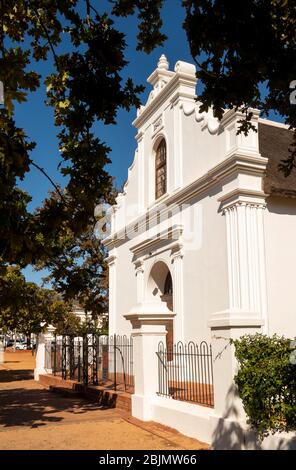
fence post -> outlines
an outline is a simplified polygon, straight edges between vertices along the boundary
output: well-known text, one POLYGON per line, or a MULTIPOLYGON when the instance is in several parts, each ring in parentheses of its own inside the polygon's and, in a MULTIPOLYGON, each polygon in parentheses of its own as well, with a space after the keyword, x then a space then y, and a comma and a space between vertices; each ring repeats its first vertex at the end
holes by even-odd
POLYGON ((46 359, 45 354, 46 356, 45 342, 48 340, 52 340, 54 336, 53 335, 55 328, 51 326, 49 326, 45 332, 41 333, 38 334, 37 338, 36 359, 36 363, 34 371, 34 378, 37 382, 39 379, 39 375, 45 374, 52 373, 52 368, 50 369, 46 369, 45 364, 46 359))
POLYGON ((114 373, 114 389, 116 392, 117 387, 116 366, 116 353, 117 355, 116 346, 116 334, 114 333, 113 349, 113 353, 114 357, 113 356, 114 373))
POLYGON ((78 382, 82 381, 81 380, 81 346, 83 346, 83 344, 81 344, 80 339, 79 337, 78 342, 78 382))
POLYGON ((134 373, 135 390, 132 396, 132 415, 137 418, 146 421, 151 420, 152 416, 152 406, 151 401, 158 391, 158 357, 157 355, 159 342, 165 342, 167 332, 166 327, 168 320, 172 320, 175 316, 162 302, 144 302, 139 304, 124 317, 131 322, 132 326, 134 373))
POLYGON ((88 385, 88 365, 89 367, 88 360, 88 336, 86 333, 83 337, 83 381, 84 385, 88 385))
POLYGON ((53 374, 56 375, 57 369, 57 336, 55 333, 54 338, 54 363, 53 374))
POLYGON ((236 339, 246 334, 254 334, 260 332, 263 324, 263 320, 247 314, 234 317, 225 312, 225 317, 222 312, 218 315, 213 314, 208 324, 210 325, 212 336, 213 378, 214 382, 214 414, 211 418, 212 426, 212 447, 215 449, 230 449, 237 450, 246 448, 247 430, 246 417, 234 380, 234 376, 237 370, 237 363, 234 353, 234 346, 230 344, 230 339, 236 339))
POLYGON ((4 341, 3 343, 1 339, 0 342, 0 363, 1 365, 4 361, 4 341))

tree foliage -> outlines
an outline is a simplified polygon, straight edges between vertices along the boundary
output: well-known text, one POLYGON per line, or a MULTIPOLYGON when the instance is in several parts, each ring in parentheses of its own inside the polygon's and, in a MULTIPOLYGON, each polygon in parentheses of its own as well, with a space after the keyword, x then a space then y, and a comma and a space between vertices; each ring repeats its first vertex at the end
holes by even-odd
MULTIPOLYGON (((105 12, 100 12, 87 0, 0 0, 0 79, 3 83, 5 105, 0 111, 0 256, 2 266, 17 264, 21 266, 32 264, 51 268, 58 290, 64 290, 67 299, 74 295, 83 302, 87 310, 92 309, 96 314, 106 307, 105 267, 103 261, 103 250, 92 236, 88 241, 86 235, 94 223, 93 212, 96 204, 115 201, 112 179, 104 167, 110 162, 108 155, 110 150, 96 135, 95 126, 98 121, 107 124, 115 124, 118 110, 122 108, 127 110, 139 104, 138 94, 143 90, 143 86, 136 86, 130 78, 124 82, 121 73, 126 65, 124 35, 114 27, 113 20, 105 12), (25 129, 18 128, 14 120, 14 105, 27 100, 28 94, 43 86, 38 63, 53 58, 53 68, 45 80, 47 95, 47 105, 53 108, 59 146, 60 161, 59 168, 65 179, 65 188, 58 187, 46 172, 33 161, 31 153, 36 144, 27 138, 25 129), (30 212, 27 207, 32 197, 19 187, 19 181, 24 179, 33 166, 37 168, 50 180, 55 189, 37 210, 30 212)), ((139 2, 140 29, 143 36, 150 35, 151 48, 163 38, 157 32, 161 23, 157 8, 161 2, 139 2)), ((114 13, 120 13, 119 5, 114 5, 114 13)))
POLYGON ((66 303, 58 298, 54 291, 45 289, 38 287, 35 283, 27 282, 21 272, 19 267, 11 267, 1 273, 0 280, 0 328, 4 327, 11 330, 16 330, 20 333, 28 334, 33 333, 37 333, 50 324, 54 324, 59 320, 66 319, 70 311, 70 306, 66 303))
POLYGON ((55 334, 58 335, 62 335, 66 334, 73 335, 78 335, 81 327, 81 322, 79 317, 72 312, 70 312, 67 316, 59 318, 53 325, 55 328, 55 334))
POLYGON ((127 63, 124 53, 126 45, 124 35, 114 27, 112 19, 106 14, 97 12, 89 1, 81 2, 77 0, 38 0, 16 1, 2 0, 0 6, 1 11, 0 40, 0 79, 4 85, 5 108, 0 110, 0 170, 1 178, 0 217, 0 255, 5 262, 24 265, 39 259, 46 259, 63 250, 62 236, 70 230, 78 238, 88 227, 96 204, 109 200, 113 182, 104 165, 111 162, 108 157, 109 149, 94 133, 94 126, 99 120, 105 124, 115 123, 118 109, 139 105, 138 93, 144 88, 135 85, 130 78, 124 83, 120 74, 127 63), (29 154, 35 144, 25 138, 25 130, 18 129, 13 119, 14 103, 26 101, 29 91, 35 91, 40 85, 40 76, 37 63, 48 59, 49 54, 53 54, 54 62, 53 70, 44 81, 47 87, 47 104, 53 107, 58 134, 60 155, 60 171, 67 179, 63 192, 56 186, 55 196, 47 199, 41 208, 33 213, 29 213, 27 207, 31 197, 18 188, 18 180, 23 179, 33 166, 37 166, 29 154), (65 53, 58 53, 57 49, 66 36, 69 44, 65 53))
MULTIPOLYGON (((74 237, 72 231, 63 243, 63 253, 56 256, 52 256, 46 263, 46 267, 50 270, 50 275, 48 280, 52 281, 54 289, 61 294, 66 301, 70 301, 75 298, 83 308, 86 313, 91 313, 94 319, 107 312, 108 308, 107 302, 108 296, 108 272, 106 260, 106 253, 104 248, 100 241, 95 236, 92 224, 88 230, 79 237, 74 237)), ((38 265, 43 268, 43 263, 38 265)))
POLYGON ((75 313, 70 313, 70 314, 60 319, 54 324, 55 328, 55 335, 61 335, 86 336, 90 334, 99 334, 101 335, 108 334, 108 326, 106 317, 100 318, 99 320, 89 316, 87 316, 82 322, 80 319, 75 313))
MULTIPOLYGON (((241 120, 239 132, 247 133, 251 127, 252 108, 257 108, 267 115, 274 110, 284 118, 294 132, 295 141, 280 168, 287 177, 296 165, 296 105, 290 101, 291 92, 290 83, 296 80, 296 29, 295 0, 246 0, 242 1, 224 0, 183 0, 182 4, 185 9, 185 20, 183 26, 187 36, 192 56, 197 66, 197 76, 202 83, 202 90, 198 99, 202 103, 200 111, 207 111, 209 107, 213 106, 214 115, 221 119, 226 109, 233 108, 243 110, 246 117, 241 120)), ((116 0, 115 11, 122 16, 133 13, 135 8, 139 8, 145 18, 145 1, 137 0, 116 0)), ((160 28, 162 22, 157 19, 161 13, 162 2, 157 1, 151 9, 154 20, 153 36, 162 42, 165 38, 154 28, 160 28)), ((150 50, 150 36, 143 28, 139 46, 144 50, 150 50)))
POLYGON ((239 369, 235 377, 235 381, 250 425, 262 438, 272 432, 296 430, 296 366, 291 359, 293 350, 289 339, 275 335, 271 337, 260 334, 255 335, 246 335, 233 342, 235 346, 235 355, 239 364, 239 369))
MULTIPOLYGON (((127 62, 125 36, 114 24, 114 17, 138 16, 138 49, 149 53, 167 39, 161 30, 163 0, 110 0, 111 13, 104 13, 102 3, 95 0, 0 0, 0 80, 4 85, 5 106, 0 111, 0 266, 17 264, 22 267, 30 264, 51 268, 57 290, 65 292, 67 298, 76 295, 89 311, 99 302, 96 312, 105 308, 105 267, 103 263, 104 249, 92 239, 86 240, 86 235, 94 224, 93 211, 97 204, 114 201, 113 181, 106 169, 106 164, 110 163, 108 146, 98 137, 97 121, 107 125, 116 123, 117 110, 140 106, 139 93, 144 89, 129 78, 124 81, 122 75, 127 62), (37 90, 40 86, 46 86, 47 105, 53 108, 60 155, 59 171, 65 178, 63 188, 57 186, 45 170, 33 161, 32 150, 36 145, 15 122, 14 106, 27 100, 28 94, 37 90), (53 183, 54 190, 37 210, 32 212, 27 208, 32 197, 20 188, 19 182, 27 177, 33 166, 38 169, 53 183), (52 67, 43 84, 40 69, 40 63, 52 58, 52 67)), ((216 116, 221 118, 225 108, 245 109, 246 116, 241 125, 241 130, 246 133, 250 127, 251 108, 257 107, 266 113, 273 109, 285 117, 292 130, 296 129, 296 106, 290 103, 290 82, 296 79, 294 0, 247 0, 240 2, 225 0, 182 0, 186 15, 184 26, 197 67, 197 75, 204 85, 200 98, 204 111, 212 104, 216 116), (266 93, 261 93, 261 86, 265 85, 266 93)), ((287 174, 295 167, 295 150, 282 165, 282 170, 287 174)))
MULTIPOLYGON (((235 2, 228 0, 184 0, 186 15, 184 26, 189 42, 192 55, 196 61, 198 70, 197 74, 204 86, 203 90, 199 98, 202 103, 201 110, 206 110, 213 104, 214 113, 218 118, 222 117, 225 108, 244 109, 246 118, 241 122, 241 131, 247 133, 251 125, 250 119, 253 108, 258 108, 266 114, 273 110, 284 116, 294 133, 296 140, 296 105, 290 102, 290 83, 296 79, 296 21, 294 0, 246 0, 242 2, 235 2)), ((281 168, 287 176, 296 165, 296 148, 292 147, 285 162, 282 162, 281 168)))

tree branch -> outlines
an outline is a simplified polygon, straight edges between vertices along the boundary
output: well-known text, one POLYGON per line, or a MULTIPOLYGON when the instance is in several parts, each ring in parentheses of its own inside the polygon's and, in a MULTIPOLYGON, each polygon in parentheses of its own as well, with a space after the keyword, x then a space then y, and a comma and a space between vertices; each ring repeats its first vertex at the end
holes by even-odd
POLYGON ((214 73, 209 71, 203 67, 201 63, 193 56, 192 56, 194 61, 196 64, 200 69, 201 70, 206 74, 211 77, 216 78, 218 77, 217 74, 214 73))
POLYGON ((91 4, 89 0, 86 0, 89 8, 91 10, 99 17, 100 16, 98 12, 91 4))
POLYGON ((36 168, 48 179, 55 189, 59 195, 62 201, 63 200, 65 203, 66 201, 63 194, 61 192, 59 188, 54 182, 51 178, 45 171, 45 170, 33 161, 30 158, 30 163, 36 168))
POLYGON ((89 0, 86 0, 86 20, 89 27, 90 25, 90 4, 89 0))
POLYGON ((57 70, 59 71, 59 68, 58 57, 56 53, 53 45, 51 41, 50 36, 47 29, 42 20, 37 10, 35 9, 33 9, 33 10, 39 21, 42 28, 43 29, 48 41, 48 43, 53 55, 57 70))

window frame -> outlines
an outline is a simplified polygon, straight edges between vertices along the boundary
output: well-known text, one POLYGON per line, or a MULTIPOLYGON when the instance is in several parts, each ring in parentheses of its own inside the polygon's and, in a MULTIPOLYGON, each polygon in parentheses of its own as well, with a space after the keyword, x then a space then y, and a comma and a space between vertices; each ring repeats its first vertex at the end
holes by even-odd
POLYGON ((163 196, 167 191, 167 147, 166 142, 164 138, 163 137, 157 147, 155 154, 155 200, 157 200, 163 196), (158 180, 160 176, 161 178, 161 173, 160 173, 164 168, 164 184, 160 183, 161 184, 158 184, 158 180), (161 152, 164 151, 164 158, 161 158, 161 152), (160 192, 159 188, 160 186, 161 190, 160 192))

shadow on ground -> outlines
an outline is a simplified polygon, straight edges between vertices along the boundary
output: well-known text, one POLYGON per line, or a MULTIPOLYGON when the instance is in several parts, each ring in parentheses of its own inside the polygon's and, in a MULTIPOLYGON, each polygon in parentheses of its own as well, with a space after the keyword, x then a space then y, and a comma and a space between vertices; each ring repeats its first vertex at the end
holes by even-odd
POLYGON ((28 369, 24 370, 0 370, 0 383, 7 383, 17 381, 27 380, 31 380, 34 378, 34 374, 32 370, 26 370, 28 369))
POLYGON ((39 387, 33 380, 33 370, 0 370, 0 427, 4 428, 16 426, 28 426, 32 428, 43 426, 47 424, 61 422, 66 417, 71 419, 75 415, 81 416, 90 411, 101 409, 99 405, 95 403, 90 403, 78 397, 61 397, 45 389, 39 387), (16 383, 12 389, 12 382, 16 383))

